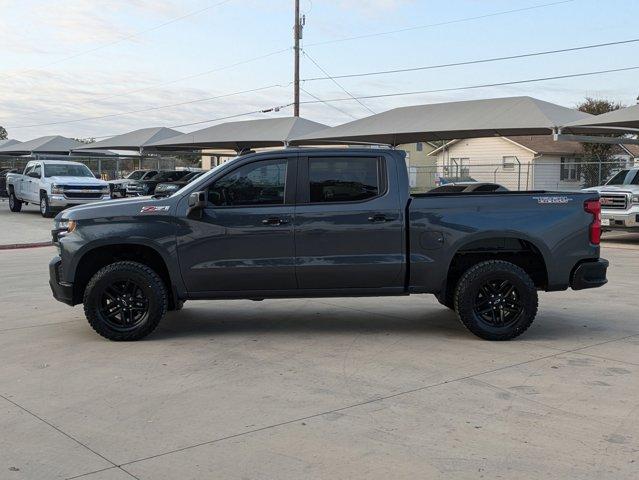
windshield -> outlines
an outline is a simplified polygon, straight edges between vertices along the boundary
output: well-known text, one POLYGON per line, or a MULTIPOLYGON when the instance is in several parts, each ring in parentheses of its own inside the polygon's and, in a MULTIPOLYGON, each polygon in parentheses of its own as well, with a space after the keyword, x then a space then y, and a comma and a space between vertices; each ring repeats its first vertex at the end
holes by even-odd
POLYGON ((44 164, 44 177, 51 177, 57 176, 66 177, 95 177, 91 171, 86 165, 78 164, 44 164))
POLYGON ((625 179, 629 171, 630 170, 623 170, 619 172, 609 180, 606 184, 607 185, 623 185, 625 181, 625 179))
POLYGON ((205 172, 192 172, 182 178, 183 181, 190 181, 196 178, 204 173, 205 172))
POLYGON ((130 173, 126 178, 128 179, 137 180, 141 179, 144 175, 145 172, 141 170, 140 170, 130 173))
POLYGON ((164 171, 159 173, 150 179, 156 181, 162 181, 162 182, 179 180, 190 172, 186 171, 164 171))

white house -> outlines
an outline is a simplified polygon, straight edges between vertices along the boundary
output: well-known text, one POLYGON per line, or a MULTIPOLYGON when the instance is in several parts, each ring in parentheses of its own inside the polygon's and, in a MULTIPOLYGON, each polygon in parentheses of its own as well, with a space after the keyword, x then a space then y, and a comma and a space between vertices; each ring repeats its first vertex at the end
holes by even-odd
MULTIPOLYGON (((554 141, 551 136, 514 136, 512 137, 497 137, 454 140, 428 154, 436 159, 436 171, 432 172, 438 182, 472 180, 499 183, 512 190, 576 190, 581 188, 583 183, 582 169, 588 165, 592 168, 596 168, 592 159, 585 158, 585 153, 580 142, 564 141, 554 141)), ((613 152, 615 159, 625 166, 639 159, 639 145, 619 145, 614 147, 613 152)))

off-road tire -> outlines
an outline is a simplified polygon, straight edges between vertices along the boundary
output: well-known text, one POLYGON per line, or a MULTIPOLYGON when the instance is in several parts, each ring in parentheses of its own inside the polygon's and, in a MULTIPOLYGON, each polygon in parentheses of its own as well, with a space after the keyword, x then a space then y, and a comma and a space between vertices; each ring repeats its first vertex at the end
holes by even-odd
POLYGON ((510 340, 520 335, 528 329, 536 316, 538 305, 538 299, 537 290, 530 276, 521 268, 509 262, 498 260, 492 260, 479 263, 468 269, 461 277, 455 290, 454 301, 455 309, 463 325, 474 334, 483 339, 497 341, 510 340), (502 326, 492 325, 483 320, 476 310, 476 302, 481 288, 489 281, 508 281, 516 288, 518 300, 521 305, 521 312, 513 317, 512 321, 508 325, 502 326))
POLYGON ((11 212, 20 212, 22 207, 22 201, 21 201, 16 197, 14 192, 12 190, 9 194, 9 207, 11 212))
POLYGON ((137 262, 129 261, 121 261, 109 265, 99 270, 90 280, 85 291, 83 300, 85 316, 93 329, 102 336, 112 341, 133 341, 141 339, 152 333, 167 312, 168 298, 166 286, 158 274, 148 266, 137 262), (125 330, 113 328, 105 319, 100 310, 100 305, 102 293, 107 286, 115 282, 124 280, 132 280, 138 285, 148 300, 148 307, 143 321, 133 329, 125 330))
POLYGON ((48 197, 46 193, 41 193, 39 207, 42 217, 47 218, 51 218, 56 215, 55 214, 52 210, 49 203, 48 197))

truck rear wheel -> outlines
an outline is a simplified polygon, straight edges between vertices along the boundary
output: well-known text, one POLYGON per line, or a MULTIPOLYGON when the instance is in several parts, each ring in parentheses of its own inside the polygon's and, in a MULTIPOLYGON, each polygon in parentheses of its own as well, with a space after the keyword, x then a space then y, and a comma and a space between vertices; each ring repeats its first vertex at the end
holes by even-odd
POLYGON ((458 282, 455 294, 455 308, 462 322, 472 333, 486 340, 510 340, 520 335, 530 327, 537 313, 538 301, 537 289, 529 275, 521 268, 509 262, 498 260, 480 262, 467 270, 458 282))
POLYGON ((85 315, 89 323, 96 332, 105 338, 116 341, 130 341, 142 339, 151 333, 166 314, 168 302, 166 286, 157 273, 145 264, 129 261, 121 261, 104 267, 93 276, 86 288, 83 300, 85 315))
POLYGON ((10 211, 13 212, 20 212, 22 207, 22 203, 20 200, 16 198, 15 194, 12 190, 9 194, 9 203, 10 211))

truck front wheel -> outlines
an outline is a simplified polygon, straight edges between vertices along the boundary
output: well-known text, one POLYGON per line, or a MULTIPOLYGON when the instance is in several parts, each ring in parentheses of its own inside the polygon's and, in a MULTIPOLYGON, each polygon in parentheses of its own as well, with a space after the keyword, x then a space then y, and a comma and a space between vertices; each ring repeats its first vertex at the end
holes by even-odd
POLYGON ((15 194, 12 190, 9 194, 9 203, 10 211, 13 212, 20 212, 22 207, 22 203, 20 200, 16 198, 15 194))
POLYGON ((46 218, 50 218, 54 216, 54 212, 52 210, 50 206, 48 198, 46 193, 41 193, 40 200, 40 210, 42 217, 46 218))
POLYGON ((145 264, 129 261, 122 261, 108 265, 97 272, 91 279, 86 288, 83 299, 85 315, 89 323, 96 332, 105 338, 116 341, 130 341, 142 339, 154 330, 166 313, 168 302, 166 286, 157 273, 145 264))
POLYGON ((459 280, 455 293, 455 308, 462 322, 472 333, 486 340, 509 340, 521 335, 532 323, 537 313, 538 301, 537 289, 529 275, 521 268, 509 262, 498 260, 480 262, 467 270, 459 280))

